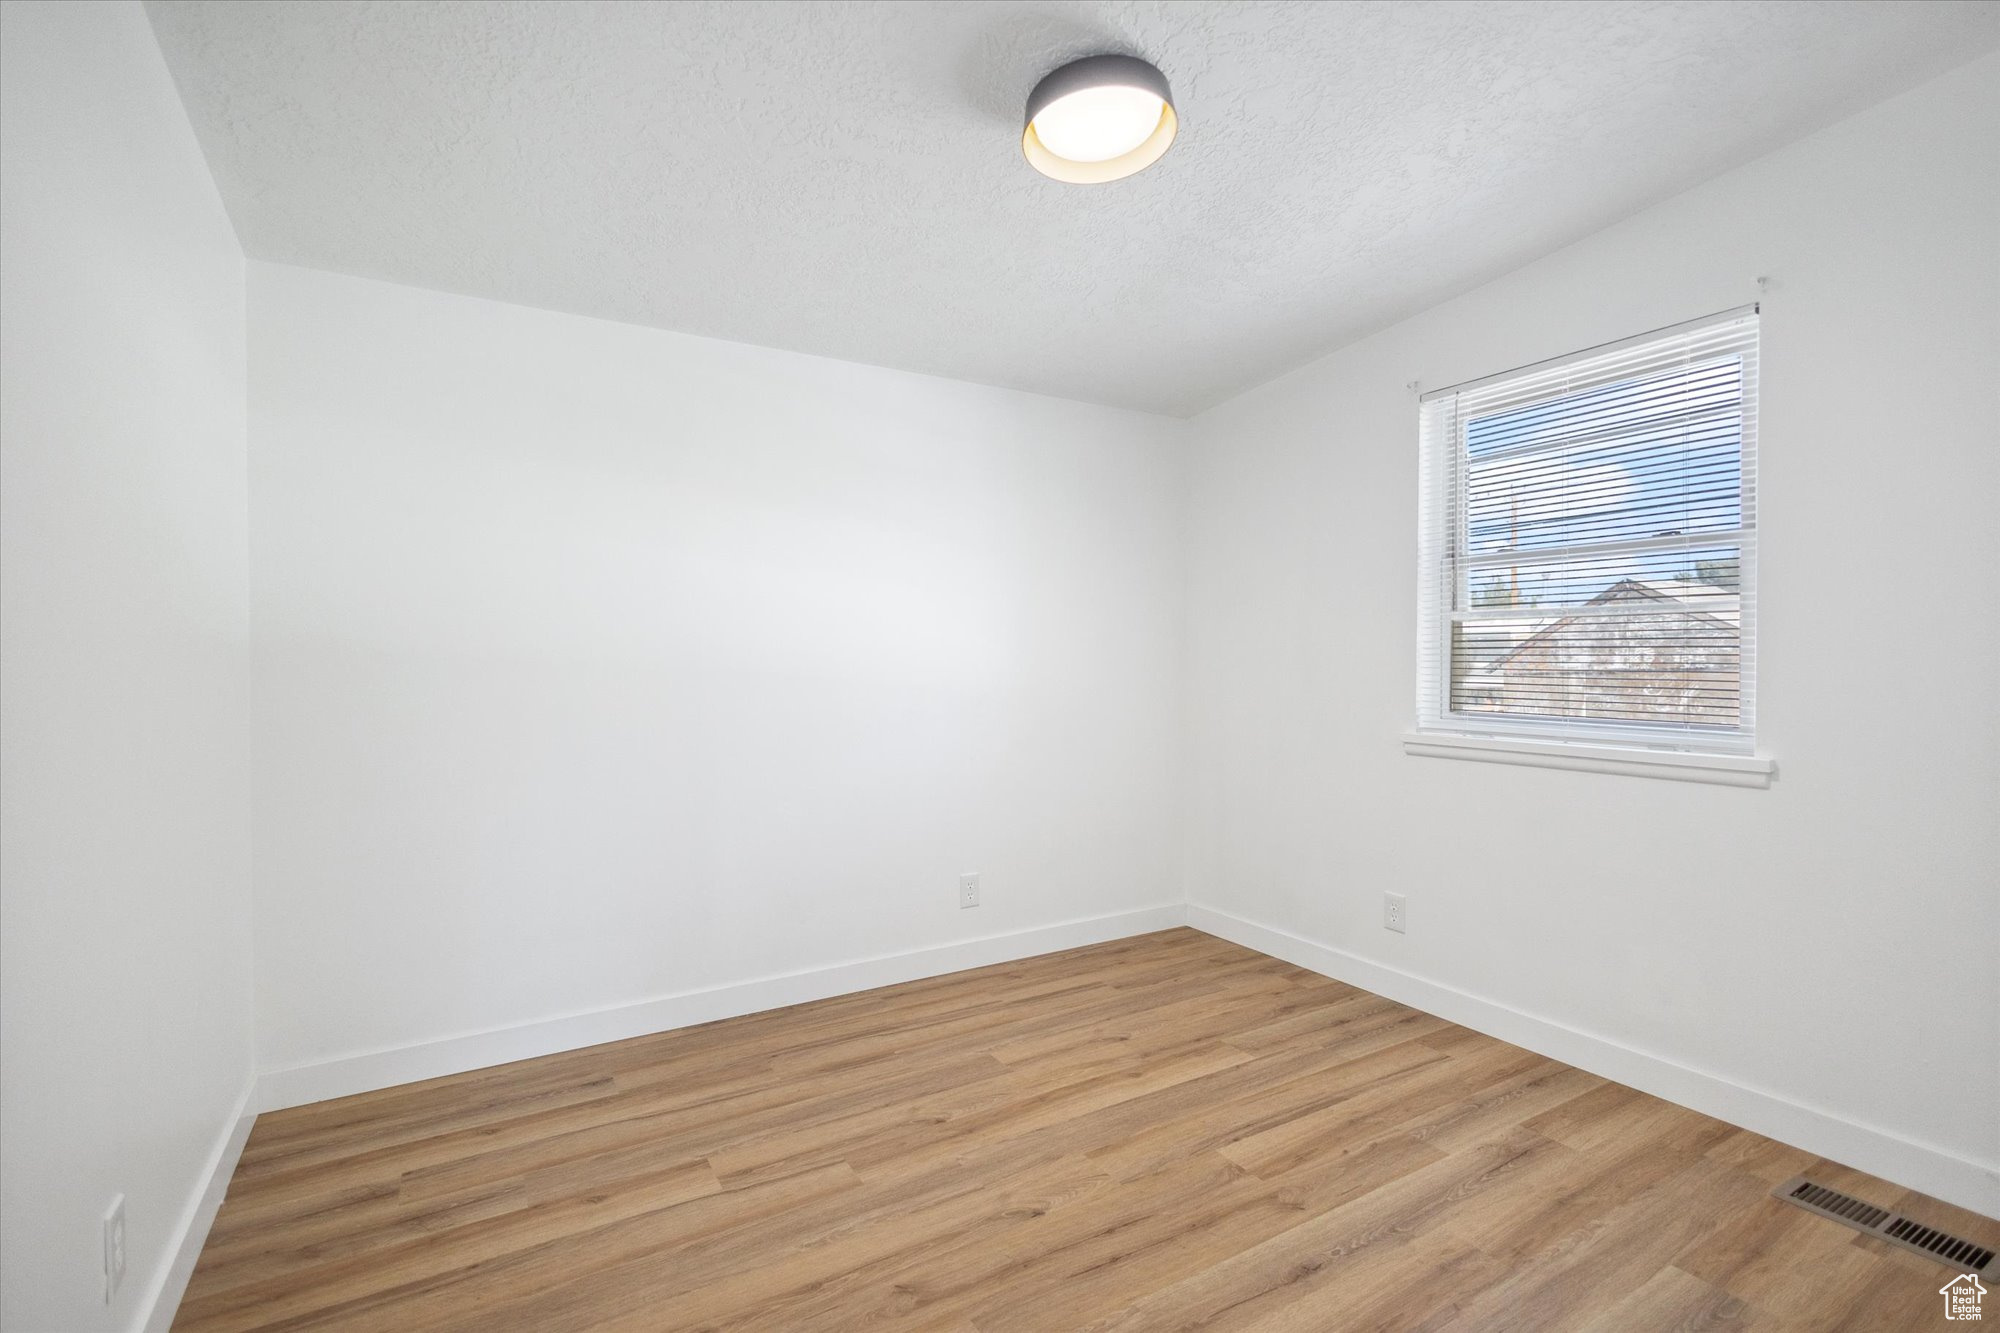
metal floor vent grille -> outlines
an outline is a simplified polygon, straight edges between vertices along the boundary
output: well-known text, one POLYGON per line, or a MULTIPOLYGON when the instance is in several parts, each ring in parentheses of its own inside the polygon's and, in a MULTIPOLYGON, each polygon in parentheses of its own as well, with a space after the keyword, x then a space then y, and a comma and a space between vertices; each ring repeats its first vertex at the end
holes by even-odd
POLYGON ((1915 1252, 1960 1271, 1986 1275, 1995 1258, 1995 1251, 1960 1237, 1930 1228, 1913 1220, 1819 1184, 1801 1175, 1778 1186, 1773 1195, 1804 1209, 1915 1252))

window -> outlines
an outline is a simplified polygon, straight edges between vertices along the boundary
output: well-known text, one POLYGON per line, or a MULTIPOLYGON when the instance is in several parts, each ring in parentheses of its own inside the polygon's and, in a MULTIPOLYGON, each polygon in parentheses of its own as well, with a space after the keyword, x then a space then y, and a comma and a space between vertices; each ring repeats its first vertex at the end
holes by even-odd
POLYGON ((1748 308, 1423 396, 1421 409, 1422 495, 1418 739, 1496 738, 1747 756, 1754 737, 1755 481, 1758 312, 1748 308))

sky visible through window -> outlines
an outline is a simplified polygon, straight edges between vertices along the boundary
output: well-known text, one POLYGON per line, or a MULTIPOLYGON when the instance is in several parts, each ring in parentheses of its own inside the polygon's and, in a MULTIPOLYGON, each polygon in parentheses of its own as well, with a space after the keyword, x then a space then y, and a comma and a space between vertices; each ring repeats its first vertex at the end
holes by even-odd
POLYGON ((1586 603, 1623 579, 1686 581, 1714 586, 1711 594, 1736 591, 1739 549, 1731 542, 1702 545, 1701 533, 1733 533, 1742 523, 1741 420, 1742 368, 1739 358, 1729 355, 1475 418, 1465 429, 1467 555, 1514 552, 1520 559, 1473 568, 1469 577, 1472 606, 1554 609, 1586 603), (1559 547, 1669 537, 1686 539, 1673 550, 1561 554, 1559 547))

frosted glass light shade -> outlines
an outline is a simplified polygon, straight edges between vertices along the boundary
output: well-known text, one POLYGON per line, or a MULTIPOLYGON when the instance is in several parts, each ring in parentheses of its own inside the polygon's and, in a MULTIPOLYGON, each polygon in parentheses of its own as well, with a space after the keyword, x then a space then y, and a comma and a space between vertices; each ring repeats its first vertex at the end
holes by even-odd
POLYGON ((1030 164, 1048 177, 1069 183, 1102 183, 1129 176, 1158 160, 1172 143, 1179 128, 1167 81, 1156 67, 1133 56, 1106 55, 1082 59, 1053 71, 1038 84, 1028 99, 1022 149, 1030 164))

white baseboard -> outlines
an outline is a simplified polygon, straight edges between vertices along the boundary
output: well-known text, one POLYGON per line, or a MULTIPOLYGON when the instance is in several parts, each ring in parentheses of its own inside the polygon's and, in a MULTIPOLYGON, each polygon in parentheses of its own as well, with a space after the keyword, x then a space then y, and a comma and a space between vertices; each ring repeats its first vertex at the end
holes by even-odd
POLYGON ((270 1111, 855 992, 1171 928, 1185 923, 1183 904, 1172 903, 1111 915, 1072 921, 655 998, 604 1009, 264 1071, 258 1080, 257 1110, 270 1111))
POLYGON ((168 1333, 204 1243, 221 1204, 255 1118, 257 1080, 253 1077, 246 1085, 205 1166, 201 1187, 190 1199, 175 1230, 166 1263, 160 1268, 152 1287, 138 1306, 132 1326, 144 1333, 168 1333))
POLYGON ((1188 926, 1410 1006, 1798 1148, 1991 1217, 2000 1217, 2000 1166, 1986 1164, 1694 1068, 1549 1019, 1544 1018, 1191 901, 1186 908, 1188 926))

